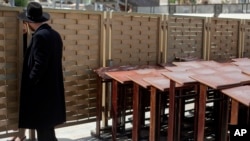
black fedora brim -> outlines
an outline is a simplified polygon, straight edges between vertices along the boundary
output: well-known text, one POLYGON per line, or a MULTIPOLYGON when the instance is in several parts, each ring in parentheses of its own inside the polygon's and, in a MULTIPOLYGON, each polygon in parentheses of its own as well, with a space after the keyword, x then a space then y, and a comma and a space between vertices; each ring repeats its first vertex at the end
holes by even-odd
POLYGON ((45 22, 49 20, 50 19, 50 15, 48 13, 44 12, 42 16, 40 17, 42 18, 36 19, 31 19, 26 16, 26 12, 24 12, 20 13, 17 17, 19 17, 17 18, 26 22, 31 22, 36 23, 45 22))

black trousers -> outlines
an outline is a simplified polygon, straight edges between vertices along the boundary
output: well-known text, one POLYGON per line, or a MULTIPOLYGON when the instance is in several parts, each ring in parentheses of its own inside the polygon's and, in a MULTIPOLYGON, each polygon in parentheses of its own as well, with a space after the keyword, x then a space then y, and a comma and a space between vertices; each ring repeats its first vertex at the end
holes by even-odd
POLYGON ((44 128, 46 129, 42 128, 44 129, 36 129, 37 133, 37 135, 38 141, 57 141, 57 139, 55 133, 55 129, 53 128, 44 128))

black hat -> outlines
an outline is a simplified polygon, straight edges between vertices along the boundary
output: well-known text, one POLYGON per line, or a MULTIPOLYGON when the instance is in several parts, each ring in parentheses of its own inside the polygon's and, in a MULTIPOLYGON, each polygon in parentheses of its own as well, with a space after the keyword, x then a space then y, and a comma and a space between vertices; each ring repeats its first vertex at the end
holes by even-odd
POLYGON ((49 13, 43 12, 42 5, 41 7, 40 3, 36 2, 31 2, 27 5, 27 9, 23 12, 18 15, 18 18, 21 20, 28 22, 38 23, 48 21, 50 17, 49 13))

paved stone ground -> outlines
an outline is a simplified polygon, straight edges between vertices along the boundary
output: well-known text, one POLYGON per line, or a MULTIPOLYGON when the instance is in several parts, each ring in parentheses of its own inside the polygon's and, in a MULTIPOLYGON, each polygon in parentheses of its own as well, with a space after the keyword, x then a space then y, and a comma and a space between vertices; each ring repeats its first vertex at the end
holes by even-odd
MULTIPOLYGON (((92 136, 91 135, 91 131, 95 131, 95 129, 96 123, 94 122, 90 123, 87 123, 73 126, 61 128, 56 129, 56 135, 58 139, 58 141, 112 141, 110 131, 106 133, 102 133, 101 136, 101 138, 96 138, 92 136)), ((132 141, 131 138, 131 131, 129 132, 124 132, 126 133, 122 135, 118 135, 118 141, 132 141)), ((141 130, 141 136, 145 137, 139 141, 148 141, 148 127, 145 127, 147 128, 141 130)), ((166 141, 166 131, 162 131, 160 141, 166 141)), ((132 128, 132 124, 131 123, 127 123, 126 125, 126 129, 131 128, 132 128)), ((7 141, 7 139, 0 139, 0 141, 7 141)), ((193 141, 188 139, 189 140, 182 140, 185 141, 193 141)), ((109 121, 109 125, 111 125, 111 121, 109 121)), ((205 140, 207 141, 211 141, 210 138, 209 140, 205 140)), ((32 141, 27 139, 26 141, 32 141)), ((147 118, 149 115, 146 114, 147 118)), ((28 133, 26 132, 27 135, 25 136, 28 136, 28 133)), ((145 123, 148 124, 148 122, 145 123)))
MULTIPOLYGON (((91 131, 94 131, 95 129, 95 122, 91 123, 88 123, 80 125, 63 128, 56 129, 56 133, 58 138, 58 141, 112 141, 111 136, 112 135, 108 132, 109 133, 103 133, 99 139, 92 136, 91 135, 91 131)), ((130 135, 131 137, 131 133, 127 132, 126 131, 124 135, 118 135, 117 140, 118 141, 132 141, 130 135)), ((148 130, 146 129, 141 131, 142 133, 140 134, 147 136, 148 136, 148 130)), ((161 141, 166 140, 166 136, 162 136, 160 140, 161 141)), ((140 141, 147 141, 147 139, 143 139, 140 141)))
MULTIPOLYGON (((93 123, 87 123, 79 125, 61 128, 56 129, 56 133, 58 140, 59 141, 112 141, 110 132, 104 133, 101 136, 101 138, 96 138, 92 136, 91 135, 91 131, 94 131, 95 129, 95 122, 91 122, 93 123)), ((118 137, 117 141, 132 141, 131 138, 131 133, 127 132, 124 132, 127 134, 122 135, 118 135, 118 137)), ((144 136, 144 139, 139 140, 142 141, 148 141, 148 128, 146 128, 141 130, 141 135, 144 136)), ((162 131, 164 132, 161 132, 161 136, 159 141, 166 141, 166 131, 162 131)), ((7 141, 7 139, 0 139, 0 141, 7 141)), ((26 141, 33 141, 35 140, 31 140, 27 139, 26 141)), ((185 141, 193 141, 191 140, 182 140, 185 141)), ((205 140, 208 141, 215 141, 213 140, 205 140)))

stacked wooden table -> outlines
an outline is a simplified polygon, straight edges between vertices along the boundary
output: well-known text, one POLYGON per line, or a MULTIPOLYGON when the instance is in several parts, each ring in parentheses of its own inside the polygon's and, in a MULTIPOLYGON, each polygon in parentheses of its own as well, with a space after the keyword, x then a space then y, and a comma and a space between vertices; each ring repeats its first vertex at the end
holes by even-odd
POLYGON ((155 71, 155 68, 160 68, 156 66, 148 66, 146 67, 138 67, 137 70, 122 71, 112 72, 106 72, 107 75, 113 79, 112 82, 112 106, 111 104, 112 110, 111 108, 112 114, 112 140, 116 140, 117 129, 118 113, 121 111, 118 111, 118 105, 117 100, 120 96, 118 92, 118 84, 123 84, 130 83, 133 81, 137 83, 134 83, 133 106, 133 132, 134 130, 133 136, 134 140, 138 139, 139 137, 139 127, 141 122, 140 121, 140 111, 138 111, 140 107, 139 100, 139 96, 137 88, 138 86, 134 84, 138 84, 146 88, 147 86, 147 84, 143 81, 141 81, 141 78, 148 76, 155 76, 160 75, 158 72, 158 75, 155 71), (132 77, 134 79, 129 79, 132 77))
MULTIPOLYGON (((195 92, 197 92, 198 96, 195 101, 195 123, 194 139, 198 141, 203 141, 205 137, 205 119, 207 94, 207 90, 210 89, 218 90, 222 95, 230 98, 234 101, 242 103, 249 107, 250 100, 247 96, 247 91, 250 91, 248 84, 250 83, 250 59, 236 59, 229 63, 220 63, 213 61, 201 61, 179 62, 172 62, 176 66, 166 67, 161 69, 149 68, 139 68, 134 70, 113 72, 106 72, 106 75, 112 78, 112 134, 113 140, 116 140, 118 111, 117 106, 117 98, 119 97, 118 90, 118 84, 133 83, 133 119, 132 140, 137 141, 140 139, 141 113, 141 99, 143 99, 143 94, 138 91, 142 88, 150 91, 150 123, 149 140, 154 141, 159 140, 160 112, 159 113, 160 105, 157 91, 168 91, 169 95, 169 111, 167 137, 170 141, 174 140, 177 141, 181 140, 180 135, 180 128, 179 123, 182 122, 178 119, 180 112, 175 108, 176 102, 176 93, 177 89, 193 86, 195 92)), ((218 130, 222 133, 217 137, 220 140, 226 140, 227 132, 227 127, 229 116, 228 100, 221 100, 220 129, 218 130)), ((237 109, 237 104, 232 104, 232 110, 237 109)), ((235 120, 236 116, 231 114, 231 120, 235 120)))

